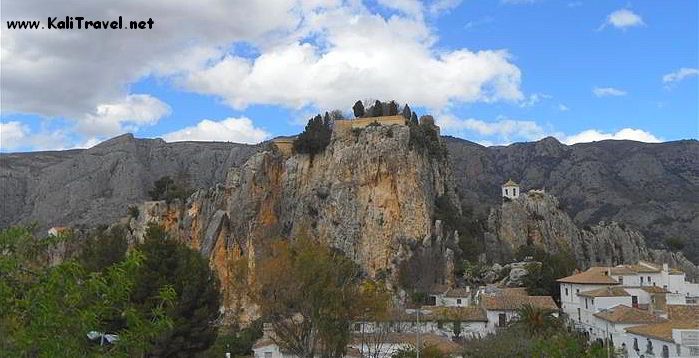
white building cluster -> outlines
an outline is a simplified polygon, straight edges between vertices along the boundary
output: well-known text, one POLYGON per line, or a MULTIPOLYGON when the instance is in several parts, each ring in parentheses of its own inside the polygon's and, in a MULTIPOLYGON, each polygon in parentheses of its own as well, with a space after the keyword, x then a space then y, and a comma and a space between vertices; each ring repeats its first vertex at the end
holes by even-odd
POLYGON ((558 280, 560 286, 562 311, 567 315, 572 326, 586 333, 591 339, 608 340, 628 357, 699 357, 699 284, 687 282, 684 273, 678 270, 669 268, 667 264, 661 266, 645 262, 640 262, 635 265, 621 265, 613 267, 592 267, 587 270, 558 280))
MULTIPOLYGON (((435 346, 441 351, 452 356, 460 356, 463 348, 455 342, 463 338, 478 337, 493 333, 517 317, 517 310, 526 304, 556 311, 558 307, 550 296, 528 296, 525 288, 507 288, 483 287, 474 294, 469 288, 451 288, 444 286, 435 286, 427 298, 428 304, 416 309, 396 309, 380 319, 363 320, 355 322, 352 327, 352 339, 347 348, 346 357, 377 357, 387 358, 401 348, 435 346)), ((274 342, 273 333, 269 327, 265 331, 265 335, 253 347, 255 358, 297 358, 290 352, 286 352, 274 342)))

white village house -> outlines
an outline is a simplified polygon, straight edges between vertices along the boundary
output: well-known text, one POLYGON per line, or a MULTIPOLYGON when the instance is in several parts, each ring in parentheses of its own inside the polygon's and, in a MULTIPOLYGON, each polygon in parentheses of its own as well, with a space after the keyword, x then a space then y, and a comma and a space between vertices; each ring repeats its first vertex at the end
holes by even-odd
POLYGON ((637 265, 621 265, 613 267, 596 267, 559 279, 562 308, 572 326, 585 333, 592 339, 608 340, 618 349, 622 350, 627 357, 699 357, 699 307, 696 303, 699 296, 699 285, 686 281, 684 272, 664 266, 640 261, 637 265))

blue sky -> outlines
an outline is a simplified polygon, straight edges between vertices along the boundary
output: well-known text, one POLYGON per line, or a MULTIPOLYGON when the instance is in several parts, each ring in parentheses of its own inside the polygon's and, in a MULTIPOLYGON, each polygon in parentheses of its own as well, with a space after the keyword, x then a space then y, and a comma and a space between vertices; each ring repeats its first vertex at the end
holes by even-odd
POLYGON ((433 114, 444 133, 488 145, 537 140, 550 134, 568 144, 606 139, 629 139, 651 142, 699 138, 697 66, 698 56, 697 1, 664 1, 442 0, 427 2, 412 0, 343 1, 337 0, 278 0, 267 2, 211 2, 207 8, 192 7, 185 1, 162 2, 139 10, 136 0, 118 0, 92 5, 76 0, 49 6, 31 6, 35 0, 3 6, 0 150, 7 152, 88 147, 120 133, 132 132, 138 137, 162 137, 168 140, 221 140, 252 143, 276 136, 300 133, 307 118, 316 113, 338 108, 349 113, 355 100, 377 98, 408 103, 421 114, 433 114), (118 14, 127 18, 154 17, 156 30, 134 34, 127 31, 47 30, 7 30, 7 20, 36 19, 77 13, 100 20, 118 14))

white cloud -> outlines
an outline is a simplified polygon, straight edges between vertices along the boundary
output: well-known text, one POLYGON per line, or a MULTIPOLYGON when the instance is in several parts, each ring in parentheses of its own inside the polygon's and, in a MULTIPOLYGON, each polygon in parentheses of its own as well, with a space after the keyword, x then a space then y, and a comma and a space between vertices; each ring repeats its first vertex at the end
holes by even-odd
POLYGON ((240 118, 228 118, 222 121, 202 120, 196 126, 183 128, 183 129, 168 133, 162 136, 167 141, 223 141, 252 144, 260 142, 270 137, 271 134, 260 128, 255 127, 252 121, 244 116, 240 118))
POLYGON ((195 70, 199 66, 205 65, 207 60, 221 55, 221 50, 235 41, 251 41, 262 46, 272 41, 268 38, 272 33, 292 31, 298 25, 303 12, 314 6, 312 0, 272 0, 263 2, 242 0, 211 0, 204 5, 185 0, 151 1, 146 4, 136 0, 114 0, 107 6, 98 2, 74 0, 47 2, 40 0, 3 2, 2 20, 4 27, 6 19, 38 19, 46 22, 46 15, 79 14, 89 19, 111 19, 121 15, 124 19, 146 19, 151 17, 156 21, 152 30, 129 31, 45 30, 2 30, 3 88, 3 110, 36 114, 52 117, 80 118, 101 104, 115 102, 126 96, 127 85, 149 74, 164 75, 195 70))
POLYGON ((582 2, 580 1, 573 1, 571 2, 570 2, 566 5, 570 8, 574 8, 582 6, 582 2))
POLYGON ((626 91, 610 87, 602 87, 604 88, 595 87, 592 91, 594 95, 598 97, 613 96, 623 96, 628 95, 626 91))
POLYGON ((613 133, 605 133, 593 129, 587 130, 571 136, 564 137, 562 141, 569 145, 578 143, 591 142, 605 140, 629 140, 652 143, 657 143, 663 140, 646 131, 639 129, 625 128, 613 133))
POLYGON ((675 72, 669 73, 662 77, 662 81, 665 83, 669 83, 681 81, 685 78, 693 76, 698 76, 699 72, 696 68, 681 68, 675 72))
POLYGON ((494 17, 490 16, 486 16, 475 20, 469 21, 464 25, 464 29, 469 30, 474 28, 483 26, 491 23, 495 20, 494 17))
POLYGON ((548 99, 552 98, 552 96, 546 94, 538 93, 534 93, 520 103, 520 107, 530 107, 540 102, 541 100, 548 99))
POLYGON ((416 16, 421 16, 423 11, 422 3, 417 0, 376 0, 379 4, 385 7, 393 9, 398 10, 406 14, 416 16))
POLYGON ((502 144, 511 142, 513 140, 521 140, 528 141, 537 140, 547 136, 549 132, 534 121, 513 120, 503 116, 499 116, 496 121, 488 122, 472 118, 464 119, 460 119, 450 114, 443 114, 436 117, 437 123, 445 133, 456 133, 469 136, 466 131, 482 136, 496 137, 498 143, 502 144))
POLYGON ((46 19, 47 14, 79 14, 90 19, 111 19, 120 14, 125 20, 154 18, 154 29, 143 31, 105 31, 1 30, 0 55, 3 60, 3 112, 33 114, 48 118, 60 117, 75 124, 67 127, 79 136, 73 143, 86 143, 87 138, 111 135, 153 124, 170 111, 157 100, 140 102, 131 113, 127 108, 143 94, 129 93, 129 85, 146 77, 178 84, 182 90, 217 96, 236 109, 253 104, 266 104, 292 107, 344 108, 359 98, 394 99, 436 109, 465 102, 521 101, 524 97, 520 89, 521 73, 506 49, 473 51, 463 48, 444 50, 437 47, 436 29, 425 22, 425 13, 438 14, 458 6, 459 0, 438 0, 427 6, 416 0, 379 0, 383 5, 400 10, 388 18, 373 13, 362 1, 322 0, 209 0, 204 6, 187 0, 155 0, 144 4, 137 0, 113 0, 109 7, 97 2, 69 0, 60 3, 36 0, 3 3, 2 22, 8 19, 46 19), (258 57, 252 58, 235 51, 240 43, 253 48, 258 57))
POLYGON ((170 106, 154 97, 147 95, 139 94, 137 95, 129 95, 119 101, 112 103, 98 105, 96 111, 88 114, 78 121, 77 130, 81 133, 93 136, 108 136, 117 135, 126 131, 137 131, 139 127, 155 124, 161 118, 170 114, 171 110, 170 106))
POLYGON ((28 135, 29 129, 27 126, 17 121, 10 121, 12 122, 0 123, 0 149, 5 150, 17 148, 23 145, 25 137, 28 135))
POLYGON ((624 29, 628 27, 633 27, 645 25, 641 17, 630 10, 626 9, 621 9, 615 11, 608 15, 606 21, 600 26, 599 30, 603 29, 605 26, 610 25, 619 28, 624 29))
POLYGON ((387 20, 380 16, 346 8, 339 8, 311 15, 307 20, 316 33, 323 33, 323 47, 312 43, 296 41, 271 48, 255 59, 250 59, 229 55, 205 70, 191 73, 181 85, 196 92, 219 96, 235 109, 242 109, 252 104, 279 104, 297 109, 309 105, 321 108, 344 108, 357 99, 369 97, 385 99, 394 99, 438 109, 452 103, 481 101, 488 102, 503 100, 516 101, 524 98, 519 88, 521 74, 519 68, 511 63, 509 53, 504 50, 485 50, 474 52, 464 49, 439 52, 433 49, 434 37, 423 21, 393 16, 387 20), (376 50, 379 43, 382 51, 376 50))
POLYGON ((570 108, 564 104, 559 104, 558 107, 559 111, 565 112, 563 111, 569 111, 570 108))
POLYGON ((429 6, 429 10, 432 15, 437 15, 443 13, 448 12, 456 8, 461 4, 462 0, 437 0, 429 6))
POLYGON ((37 150, 56 150, 67 149, 70 147, 67 133, 63 130, 50 130, 42 129, 37 133, 33 133, 29 126, 18 121, 11 121, 0 123, 0 151, 5 152, 19 149, 30 148, 37 150))

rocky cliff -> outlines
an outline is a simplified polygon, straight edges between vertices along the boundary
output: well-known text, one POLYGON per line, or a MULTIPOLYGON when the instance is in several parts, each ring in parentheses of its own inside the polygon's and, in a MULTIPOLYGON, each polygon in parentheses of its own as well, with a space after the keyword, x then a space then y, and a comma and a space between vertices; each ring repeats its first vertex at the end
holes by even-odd
MULTIPOLYGON (((462 139, 443 137, 449 151, 449 164, 462 205, 474 218, 485 221, 491 208, 500 204, 500 184, 510 178, 520 182, 525 190, 542 188, 558 197, 562 207, 579 227, 595 225, 602 221, 615 221, 641 231, 651 247, 666 248, 669 239, 677 239, 685 246, 683 251, 690 260, 699 263, 699 142, 691 140, 652 144, 628 141, 605 141, 567 146, 552 138, 530 143, 517 143, 502 147, 484 147, 462 139)), ((193 188, 207 188, 224 181, 230 168, 240 166, 267 144, 251 146, 231 143, 210 143, 192 142, 166 143, 161 140, 137 139, 125 134, 90 149, 55 152, 0 154, 0 228, 33 221, 39 222, 43 227, 107 224, 124 215, 129 204, 149 199, 147 193, 155 180, 164 175, 189 174, 193 188)))
POLYGON ((513 200, 504 200, 502 204, 491 210, 488 219, 484 236, 486 243, 488 259, 495 262, 509 262, 514 258, 514 254, 519 247, 529 244, 538 245, 553 253, 568 253, 573 254, 580 269, 586 269, 592 266, 612 266, 620 264, 631 264, 644 260, 660 263, 667 263, 686 272, 688 277, 694 279, 699 278, 699 269, 680 253, 648 248, 643 234, 617 222, 602 222, 595 225, 579 228, 569 216, 563 211, 557 198, 541 191, 530 191, 513 200))
POLYGON ((192 142, 167 143, 160 139, 135 139, 130 133, 108 140, 90 149, 50 152, 0 154, 0 192, 2 199, 0 206, 0 228, 35 221, 44 229, 53 226, 63 226, 108 224, 125 215, 129 205, 146 199, 154 181, 165 175, 186 177, 193 188, 208 187, 223 181, 229 168, 239 166, 261 147, 241 144, 192 142))
POLYGON ((358 263, 368 277, 385 277, 391 283, 400 282, 401 263, 412 262, 411 267, 424 265, 424 272, 412 278, 426 285, 448 282, 452 276, 454 256, 458 254, 457 236, 446 231, 440 223, 432 220, 436 198, 444 196, 454 204, 458 203, 446 157, 432 155, 428 150, 412 144, 410 127, 402 125, 382 125, 353 130, 341 135, 335 133, 325 151, 312 157, 306 154, 285 156, 271 144, 241 165, 230 167, 224 181, 208 189, 198 191, 185 203, 146 202, 140 205, 138 217, 129 223, 134 239, 139 239, 149 221, 155 221, 163 224, 172 232, 210 258, 224 284, 225 301, 230 313, 244 320, 256 314, 243 293, 254 278, 252 273, 257 262, 264 257, 266 245, 277 238, 292 239, 300 235, 307 235, 324 240, 358 263))
POLYGON ((699 141, 687 140, 652 144, 629 141, 604 141, 567 146, 550 137, 532 143, 517 143, 507 146, 485 147, 460 139, 448 137, 446 141, 450 154, 450 161, 463 206, 484 220, 492 207, 500 204, 500 184, 511 178, 520 183, 523 190, 544 188, 560 200, 560 205, 579 227, 596 225, 601 221, 615 221, 642 232, 651 247, 666 248, 669 239, 677 239, 684 244, 684 253, 694 262, 699 263, 699 141))

